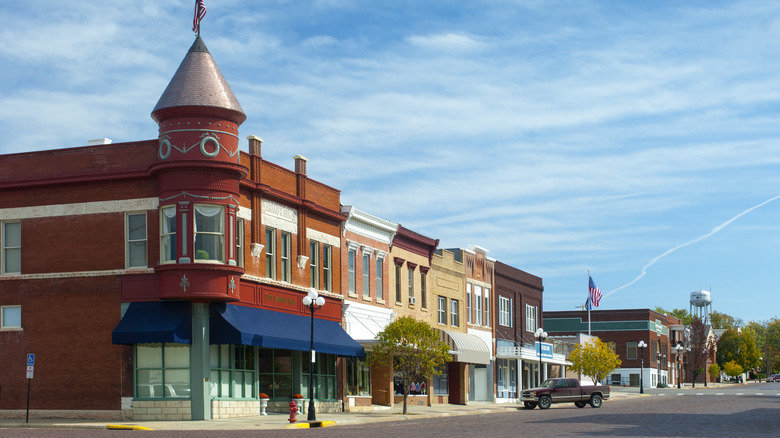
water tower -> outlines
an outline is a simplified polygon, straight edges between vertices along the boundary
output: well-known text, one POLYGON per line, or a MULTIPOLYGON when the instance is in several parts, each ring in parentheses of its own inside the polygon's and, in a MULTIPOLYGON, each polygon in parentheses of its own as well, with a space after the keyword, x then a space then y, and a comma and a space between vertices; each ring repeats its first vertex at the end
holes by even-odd
POLYGON ((710 323, 710 314, 712 311, 712 303, 711 292, 703 290, 699 290, 690 293, 690 314, 694 317, 699 318, 704 324, 709 325, 710 323))

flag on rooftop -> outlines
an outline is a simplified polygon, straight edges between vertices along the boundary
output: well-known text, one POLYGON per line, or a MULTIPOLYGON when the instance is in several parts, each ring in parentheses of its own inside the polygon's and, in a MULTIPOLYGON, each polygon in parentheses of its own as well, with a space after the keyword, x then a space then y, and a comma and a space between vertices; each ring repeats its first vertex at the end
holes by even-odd
POLYGON ((195 0, 195 9, 193 21, 193 31, 199 34, 200 28, 200 21, 204 18, 206 13, 205 0, 195 0))
POLYGON ((599 302, 602 296, 602 294, 590 275, 589 276, 589 298, 590 303, 592 303, 594 307, 599 307, 599 302))

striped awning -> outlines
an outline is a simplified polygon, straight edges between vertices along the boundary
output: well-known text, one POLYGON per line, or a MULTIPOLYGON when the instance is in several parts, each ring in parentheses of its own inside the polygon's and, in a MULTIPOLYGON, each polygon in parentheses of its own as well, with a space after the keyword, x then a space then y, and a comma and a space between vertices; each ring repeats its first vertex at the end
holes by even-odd
POLYGON ((454 355, 457 362, 461 362, 479 364, 489 364, 491 357, 490 350, 486 343, 478 337, 473 335, 445 330, 440 330, 440 339, 450 347, 450 353, 454 355))

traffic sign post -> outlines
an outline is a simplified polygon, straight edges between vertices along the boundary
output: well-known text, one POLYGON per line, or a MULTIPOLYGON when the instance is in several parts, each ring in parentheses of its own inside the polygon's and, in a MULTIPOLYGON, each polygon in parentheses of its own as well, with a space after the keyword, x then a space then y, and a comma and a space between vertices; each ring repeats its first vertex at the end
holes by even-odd
POLYGON ((28 380, 27 403, 26 416, 26 423, 29 423, 29 415, 30 397, 30 393, 31 381, 33 378, 34 372, 35 354, 29 353, 31 354, 27 354, 27 370, 26 377, 28 380))

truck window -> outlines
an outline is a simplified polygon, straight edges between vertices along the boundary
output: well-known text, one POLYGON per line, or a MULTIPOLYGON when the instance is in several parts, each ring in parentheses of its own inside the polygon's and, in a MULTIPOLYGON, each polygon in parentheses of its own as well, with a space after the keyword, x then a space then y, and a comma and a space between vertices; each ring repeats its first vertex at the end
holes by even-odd
POLYGON ((575 388, 579 386, 577 380, 575 379, 567 379, 569 382, 569 386, 573 388, 575 388))

